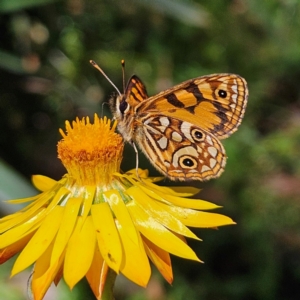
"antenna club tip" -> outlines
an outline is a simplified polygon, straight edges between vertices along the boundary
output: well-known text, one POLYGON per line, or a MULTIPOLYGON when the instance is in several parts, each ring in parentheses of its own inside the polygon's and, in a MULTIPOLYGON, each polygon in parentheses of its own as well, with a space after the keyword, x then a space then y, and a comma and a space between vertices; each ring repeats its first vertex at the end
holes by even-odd
POLYGON ((93 60, 89 60, 90 64, 95 65, 96 65, 96 62, 93 60))
POLYGON ((122 66, 126 65, 125 64, 125 60, 123 58, 121 61, 122 66))

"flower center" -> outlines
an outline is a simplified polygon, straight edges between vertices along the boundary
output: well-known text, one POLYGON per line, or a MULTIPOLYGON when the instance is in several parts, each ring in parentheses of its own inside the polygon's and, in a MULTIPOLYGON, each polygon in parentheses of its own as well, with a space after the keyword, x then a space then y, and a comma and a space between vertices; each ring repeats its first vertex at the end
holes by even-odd
POLYGON ((70 124, 67 120, 66 123, 66 135, 62 129, 59 131, 64 138, 58 142, 58 156, 67 170, 70 176, 74 178, 78 184, 89 185, 105 184, 110 182, 114 173, 119 172, 121 163, 124 144, 121 136, 115 132, 116 126, 116 122, 114 122, 111 128, 111 121, 105 117, 101 120, 95 113, 94 120, 94 124, 90 123, 89 117, 84 118, 81 120, 77 119, 70 124))

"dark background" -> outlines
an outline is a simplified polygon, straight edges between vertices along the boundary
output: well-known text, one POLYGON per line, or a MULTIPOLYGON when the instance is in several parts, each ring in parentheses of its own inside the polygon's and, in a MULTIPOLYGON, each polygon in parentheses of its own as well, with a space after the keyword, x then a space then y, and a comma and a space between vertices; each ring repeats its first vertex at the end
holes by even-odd
MULTIPOLYGON (((173 258, 175 281, 171 287, 155 272, 147 290, 139 289, 120 279, 116 289, 117 300, 172 299, 239 300, 300 299, 300 60, 300 1, 294 0, 236 0, 228 1, 130 0, 126 1, 98 0, 76 0, 62 1, 40 0, 0 0, 0 158, 29 180, 32 174, 43 174, 58 180, 65 172, 56 154, 56 145, 60 137, 57 128, 64 128, 65 120, 102 113, 102 103, 109 99, 113 89, 103 76, 88 63, 93 58, 122 91, 121 58, 126 60, 126 79, 135 73, 142 79, 151 95, 187 79, 212 73, 230 72, 240 74, 248 80, 250 95, 247 110, 240 129, 224 143, 229 158, 225 172, 218 180, 194 185, 204 188, 201 197, 225 207, 218 211, 232 217, 238 225, 212 230, 199 230, 195 232, 204 242, 189 242, 205 265, 173 258)), ((57 299, 93 299, 86 284, 81 283, 76 294, 57 295, 57 299)), ((126 151, 123 169, 135 168, 135 152, 129 147, 126 151)), ((144 158, 140 165, 147 169, 150 165, 144 158)), ((108 105, 103 105, 104 114, 110 116, 108 105)), ((8 299, 24 299, 17 296, 8 299)), ((3 278, 8 281, 7 272, 3 278)))

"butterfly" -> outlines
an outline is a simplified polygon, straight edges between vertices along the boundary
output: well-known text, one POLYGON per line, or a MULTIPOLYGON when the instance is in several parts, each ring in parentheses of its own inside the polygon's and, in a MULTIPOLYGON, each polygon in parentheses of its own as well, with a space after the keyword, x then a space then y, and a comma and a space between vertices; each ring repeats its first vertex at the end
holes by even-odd
POLYGON ((220 140, 227 138, 236 131, 244 116, 248 98, 248 88, 245 79, 238 75, 225 73, 203 76, 188 80, 162 92, 154 96, 149 97, 144 84, 137 76, 133 75, 129 80, 123 94, 119 93, 117 97, 110 102, 113 114, 118 123, 118 129, 125 140, 133 145, 137 152, 135 144, 140 148, 156 169, 171 180, 178 180, 182 181, 193 180, 203 181, 219 177, 224 170, 227 157, 223 146, 220 140))

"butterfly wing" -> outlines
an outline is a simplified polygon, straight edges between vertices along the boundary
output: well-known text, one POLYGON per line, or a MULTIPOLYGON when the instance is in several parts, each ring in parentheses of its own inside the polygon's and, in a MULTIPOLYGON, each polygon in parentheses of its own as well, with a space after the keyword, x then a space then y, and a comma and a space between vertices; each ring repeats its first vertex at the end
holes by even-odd
POLYGON ((132 107, 136 106, 141 102, 146 99, 149 98, 147 93, 146 88, 142 81, 135 75, 133 75, 129 80, 125 89, 125 96, 124 98, 128 104, 132 107))
POLYGON ((200 77, 184 82, 155 96, 148 98, 147 101, 142 101, 136 108, 135 114, 140 118, 146 115, 154 115, 159 114, 170 118, 189 122, 221 139, 227 137, 236 131, 241 122, 245 112, 248 96, 248 90, 246 80, 239 76, 234 74, 214 74, 200 77))
POLYGON ((226 156, 225 151, 219 139, 225 138, 236 131, 244 115, 248 96, 248 90, 246 82, 242 77, 232 74, 215 74, 189 80, 170 89, 162 92, 155 96, 148 98, 145 87, 139 78, 134 76, 130 79, 122 99, 118 101, 119 107, 115 116, 119 123, 118 128, 126 140, 136 142, 155 167, 172 180, 206 180, 217 177, 223 172, 226 162, 226 156))
POLYGON ((158 170, 171 179, 184 181, 189 180, 200 180, 202 181, 217 177, 223 172, 226 162, 226 156, 224 148, 218 139, 208 132, 197 126, 189 122, 179 120, 167 117, 164 115, 154 115, 146 118, 142 120, 142 124, 138 129, 136 137, 136 141, 140 147, 152 163, 158 170))

